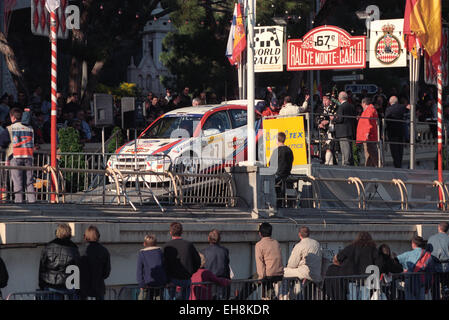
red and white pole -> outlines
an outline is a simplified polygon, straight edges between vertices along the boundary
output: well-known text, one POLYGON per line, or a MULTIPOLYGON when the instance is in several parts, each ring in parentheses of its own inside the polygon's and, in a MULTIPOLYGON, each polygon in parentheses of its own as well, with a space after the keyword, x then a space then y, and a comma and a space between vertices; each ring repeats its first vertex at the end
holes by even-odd
MULTIPOLYGON (((55 168, 57 167, 57 104, 57 40, 56 17, 56 12, 52 11, 50 14, 50 30, 51 52, 51 166, 55 168)), ((51 198, 51 202, 54 203, 56 198, 55 193, 55 181, 52 181, 51 190, 52 191, 51 198)))
MULTIPOLYGON (((438 100, 437 104, 438 122, 438 134, 437 138, 438 144, 438 179, 441 184, 445 183, 443 182, 443 160, 442 156, 443 146, 443 128, 442 121, 443 117, 442 102, 442 67, 441 60, 438 67, 437 76, 437 82, 438 100)), ((443 197, 441 188, 439 192, 440 204, 441 209, 443 205, 443 197)))

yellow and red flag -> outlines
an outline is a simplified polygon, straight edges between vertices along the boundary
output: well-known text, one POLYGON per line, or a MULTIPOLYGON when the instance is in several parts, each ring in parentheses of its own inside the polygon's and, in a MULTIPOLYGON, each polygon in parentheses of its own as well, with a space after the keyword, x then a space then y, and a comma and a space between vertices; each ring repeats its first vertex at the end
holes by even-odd
POLYGON ((240 61, 241 53, 245 50, 246 46, 246 40, 245 27, 243 23, 243 20, 241 10, 241 6, 238 2, 237 7, 237 12, 234 39, 233 45, 232 60, 236 62, 240 61))
POLYGON ((440 51, 442 40, 441 0, 407 0, 404 17, 404 33, 406 49, 416 57, 417 43, 421 45, 427 52, 431 58, 433 63, 436 68, 440 63, 440 51))

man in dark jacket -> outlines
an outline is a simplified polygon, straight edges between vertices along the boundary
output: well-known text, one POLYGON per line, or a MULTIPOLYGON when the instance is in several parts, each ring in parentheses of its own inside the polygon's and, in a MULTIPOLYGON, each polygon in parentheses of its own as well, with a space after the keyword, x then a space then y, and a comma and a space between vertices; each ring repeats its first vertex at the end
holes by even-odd
POLYGON ((397 96, 392 96, 389 100, 389 105, 386 110, 385 114, 386 122, 386 128, 388 140, 390 143, 390 148, 393 161, 395 168, 402 168, 402 162, 404 145, 402 144, 405 140, 405 126, 404 122, 396 121, 388 121, 388 119, 397 120, 404 120, 404 115, 407 110, 405 106, 399 104, 397 96))
POLYGON ((228 249, 220 245, 220 232, 214 228, 208 235, 208 240, 210 245, 202 251, 206 259, 205 268, 209 270, 217 276, 223 278, 230 279, 229 253, 228 249))
POLYGON ((271 156, 269 164, 271 168, 272 167, 276 168, 275 179, 275 186, 277 197, 277 206, 282 207, 284 203, 283 199, 285 198, 285 194, 286 184, 287 179, 291 173, 292 166, 294 161, 294 156, 292 151, 289 146, 285 145, 286 137, 285 132, 279 132, 277 138, 277 142, 278 148, 276 148, 271 156))
POLYGON ((334 120, 335 126, 335 137, 339 142, 342 155, 342 165, 344 166, 353 165, 353 145, 352 141, 355 137, 356 121, 355 117, 356 115, 356 111, 354 106, 348 102, 348 94, 343 91, 339 93, 338 100, 342 104, 338 107, 336 116, 330 116, 330 120, 334 120))
POLYGON ((173 222, 170 226, 170 233, 172 240, 166 243, 163 250, 164 256, 164 264, 166 268, 166 273, 168 278, 168 282, 174 285, 169 288, 169 299, 173 300, 175 297, 176 289, 175 285, 181 287, 181 296, 175 298, 179 300, 189 300, 190 290, 191 276, 198 270, 201 264, 201 260, 197 250, 192 243, 181 238, 183 229, 181 224, 177 222, 173 222))
POLYGON ((56 300, 63 300, 65 295, 69 295, 69 299, 77 297, 75 289, 68 289, 66 281, 71 274, 67 267, 72 266, 80 267, 80 256, 77 245, 70 240, 71 236, 71 227, 67 224, 60 224, 56 231, 56 238, 47 244, 42 251, 41 254, 39 270, 39 286, 42 290, 46 290, 56 292, 49 298, 56 300))
MULTIPOLYGON (((0 289, 6 287, 8 283, 9 277, 6 266, 1 257, 0 260, 0 289)), ((0 301, 2 298, 2 294, 1 289, 0 291, 0 301)))
MULTIPOLYGON (((220 232, 214 228, 209 234, 208 237, 209 246, 205 248, 202 252, 205 258, 205 264, 204 268, 210 271, 218 277, 221 278, 230 279, 230 265, 229 253, 228 249, 220 245, 220 232)), ((221 298, 225 297, 229 297, 230 292, 229 287, 223 287, 221 288, 217 288, 217 294, 221 295, 221 298)))
POLYGON ((98 242, 100 238, 100 234, 98 230, 95 226, 90 226, 85 230, 84 239, 88 244, 83 250, 81 257, 81 299, 95 298, 97 300, 104 300, 105 290, 105 284, 104 280, 108 278, 111 270, 110 255, 107 249, 98 242))

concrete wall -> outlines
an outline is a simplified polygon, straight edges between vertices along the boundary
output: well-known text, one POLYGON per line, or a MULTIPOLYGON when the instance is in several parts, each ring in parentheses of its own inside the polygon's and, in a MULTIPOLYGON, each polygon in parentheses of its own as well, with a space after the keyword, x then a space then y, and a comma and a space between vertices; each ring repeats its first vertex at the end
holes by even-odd
MULTIPOLYGON (((38 272, 40 253, 45 243, 53 239, 57 222, 48 222, 30 223, 23 222, 19 223, 0 223, 0 255, 6 263, 10 276, 9 286, 2 290, 5 296, 12 292, 35 291, 38 286, 38 272)), ((155 233, 161 245, 169 239, 168 228, 170 222, 138 223, 103 223, 99 222, 94 224, 99 228, 101 235, 101 242, 107 247, 111 254, 112 272, 106 283, 111 286, 137 283, 135 279, 137 252, 141 248, 144 235, 149 232, 155 233)), ((231 267, 237 280, 247 278, 255 273, 254 246, 259 239, 257 232, 258 222, 245 221, 241 223, 211 222, 206 221, 194 223, 183 222, 184 231, 184 238, 195 243, 196 248, 200 250, 207 246, 207 234, 213 227, 222 231, 222 242, 230 251, 231 267)), ((326 256, 330 258, 342 248, 354 239, 358 231, 366 230, 370 232, 378 245, 386 243, 397 253, 401 253, 410 249, 410 240, 415 232, 419 232, 427 237, 435 232, 432 228, 413 225, 348 225, 341 224, 337 225, 309 225, 313 238, 319 240, 326 256)), ((294 223, 273 221, 273 238, 277 239, 281 244, 284 265, 286 264, 291 250, 298 240, 297 235, 297 227, 294 223)), ((88 224, 72 222, 73 240, 81 245, 83 233, 88 224)))

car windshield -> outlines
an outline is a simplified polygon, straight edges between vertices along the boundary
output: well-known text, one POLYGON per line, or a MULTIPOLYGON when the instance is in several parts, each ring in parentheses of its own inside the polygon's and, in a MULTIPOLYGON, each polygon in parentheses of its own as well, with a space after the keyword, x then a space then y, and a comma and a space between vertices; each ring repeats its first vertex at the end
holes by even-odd
POLYGON ((171 138, 186 137, 187 135, 192 138, 194 130, 197 126, 201 120, 201 116, 183 115, 176 115, 174 116, 166 116, 161 118, 142 135, 141 139, 164 138, 171 138))

